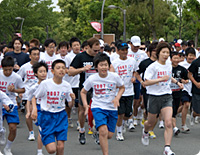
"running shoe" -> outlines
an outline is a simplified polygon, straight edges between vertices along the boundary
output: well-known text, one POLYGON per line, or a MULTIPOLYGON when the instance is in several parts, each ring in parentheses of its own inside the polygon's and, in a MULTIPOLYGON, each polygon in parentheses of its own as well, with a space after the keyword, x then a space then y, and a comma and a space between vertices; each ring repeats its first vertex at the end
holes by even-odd
POLYGON ((79 140, 80 144, 84 145, 86 142, 85 132, 83 133, 79 133, 79 140))
POLYGON ((137 126, 138 125, 138 121, 137 118, 134 118, 133 123, 134 126, 137 126))
POLYGON ((196 116, 194 119, 194 123, 197 124, 199 123, 199 116, 196 116))
POLYGON ((99 132, 95 132, 97 133, 93 134, 93 138, 95 139, 95 143, 98 145, 100 145, 99 136, 99 132))
POLYGON ((142 144, 146 146, 149 145, 149 133, 146 134, 144 131, 144 127, 142 130, 142 136, 141 140, 142 144))
POLYGON ((31 141, 35 141, 35 139, 34 132, 32 130, 31 133, 29 135, 28 140, 31 141))
POLYGON ((88 134, 88 135, 92 135, 93 133, 93 131, 89 129, 88 134))
POLYGON ((197 155, 200 155, 200 150, 199 153, 195 154, 197 155))
POLYGON ((175 155, 174 151, 173 153, 171 149, 167 150, 164 150, 163 155, 175 155))
POLYGON ((0 155, 4 155, 3 154, 0 150, 0 155))
POLYGON ((174 127, 173 130, 174 136, 179 136, 177 135, 181 132, 180 131, 177 127, 174 127))
POLYGON ((128 129, 129 127, 129 132, 133 132, 135 129, 135 125, 134 127, 133 122, 130 122, 129 126, 128 129))
POLYGON ((190 131, 190 129, 186 126, 188 125, 182 125, 182 128, 181 129, 183 133, 186 133, 190 131))
POLYGON ((4 148, 4 154, 7 155, 13 155, 11 151, 11 149, 4 148))
POLYGON ((44 154, 40 152, 41 153, 37 153, 37 155, 44 155, 44 154))
POLYGON ((73 123, 71 118, 68 118, 68 127, 73 128, 73 123))
POLYGON ((156 139, 156 136, 154 132, 153 131, 149 131, 149 137, 152 139, 156 139))
POLYGON ((122 133, 121 132, 117 132, 117 133, 116 137, 117 141, 124 141, 124 138, 122 133))
POLYGON ((164 129, 164 121, 162 121, 164 120, 160 121, 159 126, 160 129, 164 129))

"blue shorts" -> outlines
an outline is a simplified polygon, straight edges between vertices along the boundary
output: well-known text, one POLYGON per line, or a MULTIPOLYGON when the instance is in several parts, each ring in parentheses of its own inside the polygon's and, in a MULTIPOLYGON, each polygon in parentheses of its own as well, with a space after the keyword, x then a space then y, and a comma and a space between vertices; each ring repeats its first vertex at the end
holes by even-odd
POLYGON ((53 113, 45 111, 41 111, 41 113, 39 123, 40 124, 39 129, 42 141, 44 145, 46 145, 50 143, 55 142, 55 137, 57 141, 65 141, 67 140, 68 124, 68 118, 67 114, 65 110, 62 111, 57 113, 53 113))
POLYGON ((3 107, 3 119, 5 117, 7 121, 8 125, 10 123, 15 123, 19 124, 20 122, 18 112, 18 108, 19 107, 15 106, 12 112, 8 113, 10 112, 7 112, 3 107))
POLYGON ((107 125, 108 131, 113 132, 114 134, 116 125, 118 118, 118 111, 116 110, 117 111, 110 110, 106 110, 98 108, 92 108, 91 110, 95 121, 96 127, 97 130, 100 126, 105 125, 107 125))
POLYGON ((141 85, 139 81, 137 80, 136 79, 136 83, 132 84, 134 85, 134 90, 135 96, 134 94, 134 99, 139 99, 141 92, 140 93, 141 87, 141 85))
POLYGON ((181 100, 182 104, 185 102, 191 102, 192 98, 193 97, 189 95, 187 91, 183 90, 185 91, 182 91, 182 95, 181 100))
POLYGON ((34 124, 37 126, 39 126, 40 119, 41 115, 41 111, 40 104, 36 104, 37 108, 37 116, 38 114, 37 118, 37 122, 34 124))

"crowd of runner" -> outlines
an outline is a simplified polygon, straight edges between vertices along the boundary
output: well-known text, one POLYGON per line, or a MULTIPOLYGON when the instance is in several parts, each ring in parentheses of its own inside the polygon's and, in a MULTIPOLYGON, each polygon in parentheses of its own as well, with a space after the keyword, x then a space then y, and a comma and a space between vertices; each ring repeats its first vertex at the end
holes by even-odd
POLYGON ((164 135, 165 143, 163 155, 175 155, 170 146, 171 144, 172 136, 178 136, 180 132, 189 132, 190 130, 186 122, 187 115, 190 115, 190 125, 198 124, 200 116, 200 51, 194 48, 194 41, 185 41, 179 40, 169 43, 162 38, 149 42, 142 43, 139 36, 132 36, 130 42, 124 42, 120 40, 107 44, 102 39, 90 38, 82 43, 77 37, 73 37, 68 41, 63 41, 58 44, 52 39, 48 39, 42 44, 35 38, 29 41, 23 42, 22 38, 16 36, 7 46, 4 42, 0 46, 0 110, 0 145, 6 145, 2 151, 6 155, 12 155, 11 148, 15 139, 16 135, 17 126, 20 122, 18 112, 26 113, 27 135, 29 141, 35 141, 35 135, 33 129, 33 125, 38 126, 37 149, 37 155, 43 155, 42 150, 43 145, 45 146, 48 154, 64 155, 64 143, 67 139, 68 127, 75 128, 75 124, 79 135, 78 140, 83 146, 86 142, 86 137, 85 122, 88 122, 88 129, 87 133, 92 135, 96 144, 101 146, 103 155, 109 155, 108 141, 116 132, 116 140, 121 142, 125 140, 123 135, 128 131, 133 132, 138 125, 142 126, 141 142, 145 145, 149 145, 149 138, 155 139, 154 127, 159 123, 159 128, 164 129, 164 135), (7 139, 3 122, 3 118, 5 118, 9 127, 7 139), (176 117, 178 114, 182 120, 182 126, 178 127, 176 124, 176 117), (70 114, 78 112, 78 120, 74 123, 70 114))

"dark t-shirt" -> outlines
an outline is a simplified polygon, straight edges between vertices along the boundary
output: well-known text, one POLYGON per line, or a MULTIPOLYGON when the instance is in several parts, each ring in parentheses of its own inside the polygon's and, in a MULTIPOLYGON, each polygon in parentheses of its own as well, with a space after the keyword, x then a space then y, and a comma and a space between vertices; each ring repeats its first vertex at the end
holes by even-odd
POLYGON ((77 54, 73 60, 70 65, 71 66, 77 69, 80 68, 81 68, 87 65, 92 65, 92 66, 91 70, 84 72, 80 73, 80 78, 79 89, 81 90, 83 88, 83 84, 86 79, 91 75, 95 73, 96 73, 96 71, 93 64, 93 58, 95 57, 88 55, 90 54, 86 54, 88 53, 84 51, 84 52, 77 54))
MULTIPOLYGON (((172 77, 174 78, 179 82, 181 82, 181 79, 187 80, 188 78, 187 73, 188 75, 188 70, 187 72, 186 68, 183 67, 179 65, 177 66, 172 68, 172 77)), ((175 98, 177 98, 181 97, 182 93, 182 90, 173 90, 172 88, 172 93, 175 98)), ((176 85, 175 83, 174 85, 176 85)))
MULTIPOLYGON (((195 60, 194 60, 188 69, 190 73, 191 72, 193 75, 194 79, 198 82, 200 82, 200 57, 199 57, 195 60)), ((192 93, 196 94, 200 94, 200 89, 198 89, 192 82, 192 93)))
MULTIPOLYGON (((15 64, 16 64, 21 67, 22 65, 30 61, 29 55, 25 53, 21 52, 22 53, 14 53, 14 51, 10 52, 9 52, 5 54, 5 58, 6 56, 10 56, 14 58, 15 64)), ((16 72, 19 71, 14 69, 15 73, 16 72)))

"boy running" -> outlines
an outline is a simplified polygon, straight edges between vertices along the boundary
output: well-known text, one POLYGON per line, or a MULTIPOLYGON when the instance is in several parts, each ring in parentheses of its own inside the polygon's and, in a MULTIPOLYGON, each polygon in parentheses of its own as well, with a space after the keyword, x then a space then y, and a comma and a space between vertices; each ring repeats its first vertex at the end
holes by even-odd
POLYGON ((87 93, 92 87, 93 89, 93 96, 92 101, 91 108, 96 125, 96 127, 99 132, 99 136, 100 144, 102 149, 103 155, 108 155, 108 139, 112 138, 113 134, 114 134, 118 116, 117 108, 119 105, 119 100, 121 97, 125 89, 123 83, 122 79, 115 73, 109 72, 108 70, 110 66, 110 60, 107 54, 102 53, 97 55, 94 59, 94 65, 98 72, 98 73, 92 75, 84 82, 83 86, 84 86, 82 90, 81 91, 81 96, 82 100, 85 110, 85 116, 86 114, 87 116, 89 107, 87 101, 87 93), (117 94, 116 96, 117 88, 120 88, 117 94))

